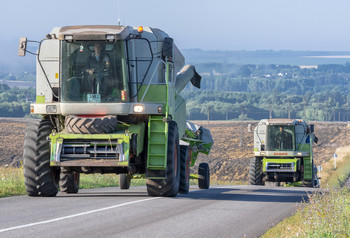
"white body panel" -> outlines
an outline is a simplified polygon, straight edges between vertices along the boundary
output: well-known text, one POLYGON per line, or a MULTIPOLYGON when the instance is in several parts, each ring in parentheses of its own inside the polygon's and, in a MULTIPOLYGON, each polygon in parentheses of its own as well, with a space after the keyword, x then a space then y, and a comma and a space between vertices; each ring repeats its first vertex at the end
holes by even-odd
POLYGON ((45 76, 44 70, 52 88, 53 87, 59 88, 59 74, 60 70, 59 59, 59 40, 45 40, 42 44, 39 58, 43 68, 43 70, 40 65, 37 61, 36 70, 37 74, 36 75, 36 88, 37 96, 45 96, 45 102, 53 102, 53 98, 52 91, 48 82, 45 76))

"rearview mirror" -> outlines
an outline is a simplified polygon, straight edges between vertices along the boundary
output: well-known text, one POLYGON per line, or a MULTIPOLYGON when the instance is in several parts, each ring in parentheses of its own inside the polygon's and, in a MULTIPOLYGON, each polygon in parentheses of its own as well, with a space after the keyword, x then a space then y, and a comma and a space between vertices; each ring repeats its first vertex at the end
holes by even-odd
POLYGON ((162 53, 163 58, 167 57, 171 59, 169 60, 172 60, 173 54, 173 39, 169 37, 165 37, 163 42, 162 53))
POLYGON ((18 52, 18 56, 25 56, 26 52, 27 42, 27 38, 25 37, 20 37, 18 52))

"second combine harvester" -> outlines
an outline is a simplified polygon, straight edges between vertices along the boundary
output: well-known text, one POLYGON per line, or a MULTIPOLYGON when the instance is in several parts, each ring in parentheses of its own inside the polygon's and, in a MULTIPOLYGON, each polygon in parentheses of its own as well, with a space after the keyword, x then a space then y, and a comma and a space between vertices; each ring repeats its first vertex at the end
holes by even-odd
POLYGON ((251 159, 249 173, 249 183, 252 185, 262 185, 266 182, 273 182, 279 184, 282 182, 302 182, 307 185, 312 187, 316 187, 320 184, 317 175, 317 169, 314 163, 312 146, 313 142, 317 143, 317 138, 314 133, 314 124, 307 124, 304 120, 298 119, 263 119, 258 124, 254 131, 254 149, 255 157, 251 159))
MULTIPOLYGON (((56 196, 59 187, 63 192, 78 193, 80 173, 115 173, 120 175, 120 188, 128 189, 132 178, 136 175, 144 175, 147 179, 147 191, 150 196, 176 196, 178 192, 186 194, 189 190, 190 166, 194 165, 199 152, 208 154, 213 143, 210 131, 195 124, 186 121, 186 102, 179 94, 189 82, 199 88, 201 78, 191 65, 184 66, 184 58, 170 37, 160 29, 123 26, 70 26, 55 28, 39 44, 37 55, 36 103, 31 104, 31 113, 42 115, 42 120, 29 124, 25 138, 23 161, 26 191, 29 196, 56 196)), ((199 166, 199 188, 209 188, 209 165, 202 162, 199 166)), ((24 56, 27 51, 27 38, 20 38, 19 55, 24 56)))

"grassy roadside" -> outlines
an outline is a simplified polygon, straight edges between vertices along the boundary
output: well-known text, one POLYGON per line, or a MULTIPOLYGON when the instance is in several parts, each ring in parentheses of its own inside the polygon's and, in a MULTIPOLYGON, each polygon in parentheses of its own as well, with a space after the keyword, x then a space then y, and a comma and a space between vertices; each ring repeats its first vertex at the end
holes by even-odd
MULTIPOLYGON (((5 167, 0 167, 0 197, 5 197, 17 195, 22 195, 26 194, 25 191, 23 171, 23 168, 5 167)), ((91 174, 87 175, 85 174, 81 174, 80 181, 80 189, 89 188, 112 187, 119 187, 119 176, 112 174, 107 174, 103 175, 99 174, 91 174)), ((145 179, 133 179, 131 185, 132 186, 138 186, 145 185, 146 182, 145 179)))
POLYGON ((308 195, 308 202, 304 202, 300 204, 296 212, 296 214, 284 220, 266 232, 261 238, 280 237, 350 237, 350 190, 342 187, 345 181, 350 175, 350 156, 348 153, 341 161, 337 163, 337 169, 334 169, 333 160, 328 161, 323 167, 322 176, 322 189, 319 191, 308 195))
MULTIPOLYGON (((5 197, 19 195, 26 195, 25 189, 23 172, 23 168, 7 167, 0 167, 0 198, 5 197)), ((109 187, 119 187, 119 176, 115 174, 103 174, 105 175, 97 174, 80 174, 80 183, 79 188, 82 189, 94 188, 109 187)), ((131 186, 139 186, 146 185, 146 179, 131 179, 131 186)), ((198 184, 197 180, 191 179, 189 184, 194 185, 198 184)), ((213 181, 212 185, 213 184, 228 184, 213 181)))

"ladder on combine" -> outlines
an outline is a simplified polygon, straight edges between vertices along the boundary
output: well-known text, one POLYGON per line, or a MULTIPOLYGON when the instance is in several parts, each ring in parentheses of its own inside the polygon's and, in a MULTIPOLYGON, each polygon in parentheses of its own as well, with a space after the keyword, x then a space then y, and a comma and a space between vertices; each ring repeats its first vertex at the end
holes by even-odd
POLYGON ((166 178, 166 173, 165 173, 167 165, 167 147, 168 127, 168 123, 165 123, 162 116, 150 116, 148 124, 148 147, 147 162, 148 178, 157 179, 162 179, 166 178), (159 174, 164 174, 164 176, 154 176, 150 174, 156 174, 151 172, 152 170, 155 172, 160 170, 165 172, 159 174))

